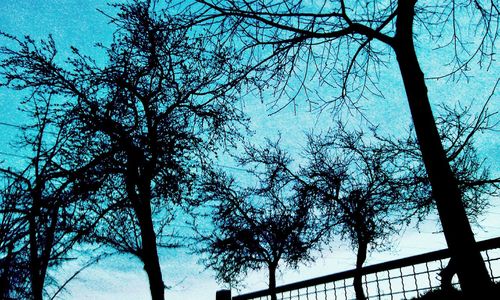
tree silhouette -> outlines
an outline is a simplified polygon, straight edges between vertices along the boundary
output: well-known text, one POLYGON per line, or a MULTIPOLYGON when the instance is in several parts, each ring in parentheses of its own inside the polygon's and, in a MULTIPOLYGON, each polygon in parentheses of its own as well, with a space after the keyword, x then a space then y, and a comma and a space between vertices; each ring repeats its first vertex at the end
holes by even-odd
MULTIPOLYGON (((495 131, 499 123, 494 121, 494 117, 497 113, 488 111, 488 105, 493 94, 492 93, 480 110, 474 114, 472 105, 456 104, 452 107, 447 105, 439 105, 436 121, 439 133, 445 149, 446 155, 459 186, 467 215, 472 222, 477 222, 477 218, 489 204, 489 199, 498 195, 500 178, 492 177, 487 161, 479 157, 475 142, 476 138, 482 133, 489 131, 495 131)), ((426 216, 436 208, 429 180, 425 170, 413 128, 411 126, 408 136, 404 138, 397 138, 385 137, 375 134, 376 138, 385 145, 385 151, 397 155, 401 158, 398 164, 398 168, 408 174, 408 178, 414 183, 409 191, 414 194, 409 199, 407 208, 412 214, 417 216, 419 221, 424 220, 426 216)))
MULTIPOLYGON (((356 267, 359 271, 365 261, 368 249, 376 249, 388 245, 388 239, 416 216, 420 222, 435 208, 429 181, 425 170, 413 131, 406 140, 395 140, 379 135, 374 128, 367 134, 361 131, 347 131, 343 125, 322 135, 309 135, 308 150, 309 164, 301 171, 307 182, 304 186, 304 195, 319 198, 323 205, 333 206, 332 210, 340 220, 338 228, 341 235, 349 240, 357 252, 356 267)), ((471 112, 471 108, 459 105, 453 108, 444 105, 440 108, 444 113, 437 118, 438 128, 446 147, 446 152, 453 171, 458 180, 468 217, 475 221, 488 204, 488 197, 495 197, 498 193, 499 178, 491 178, 485 161, 479 159, 474 148, 474 138, 482 131, 493 130, 496 125, 490 121, 494 114, 487 112, 487 103, 475 117, 471 112)), ((354 286, 357 299, 365 299, 360 273, 354 277, 354 286)), ((447 280, 443 275, 443 285, 447 280)), ((451 282, 452 276, 447 276, 451 282)))
POLYGON ((27 150, 31 152, 27 166, 20 170, 16 168, 0 168, 0 173, 4 181, 0 202, 2 209, 2 230, 0 245, 2 252, 7 254, 2 261, 2 276, 7 288, 1 291, 5 298, 26 298, 38 300, 43 299, 47 282, 55 283, 48 274, 49 268, 58 265, 67 259, 68 253, 78 241, 82 240, 82 233, 88 230, 80 222, 83 214, 76 210, 77 202, 86 198, 90 190, 77 189, 85 180, 81 175, 93 167, 94 161, 80 167, 75 165, 68 146, 72 133, 58 114, 53 97, 35 93, 24 102, 24 110, 29 113, 31 125, 21 127, 23 136, 15 145, 23 152, 27 150))
POLYGON ((421 153, 430 182, 446 240, 453 257, 459 262, 458 276, 463 290, 472 297, 478 290, 487 291, 491 281, 481 256, 475 247, 475 239, 466 215, 457 181, 451 169, 441 142, 429 101, 426 82, 416 52, 414 37, 424 35, 437 44, 451 50, 446 57, 450 57, 451 72, 441 77, 465 75, 472 61, 477 58, 480 66, 491 65, 497 36, 498 8, 493 1, 445 1, 438 4, 408 0, 396 0, 381 4, 376 1, 324 1, 307 6, 304 1, 216 1, 198 0, 199 5, 192 6, 200 16, 196 24, 212 28, 223 27, 219 32, 235 39, 247 53, 252 65, 265 65, 267 69, 264 87, 274 84, 281 94, 287 96, 290 103, 298 99, 301 91, 311 99, 315 93, 308 93, 307 83, 316 75, 321 84, 332 87, 332 92, 339 90, 339 96, 332 95, 326 102, 357 107, 367 93, 381 94, 376 84, 379 68, 384 65, 386 56, 394 54, 401 73, 421 153))
POLYGON ((361 269, 366 259, 369 250, 387 247, 389 238, 397 232, 402 226, 405 220, 401 216, 401 210, 406 199, 406 187, 402 182, 401 174, 396 163, 399 158, 392 153, 384 150, 382 145, 378 145, 368 142, 366 135, 362 132, 349 132, 340 124, 336 130, 331 130, 324 135, 309 135, 308 142, 308 163, 303 169, 302 173, 308 183, 303 186, 305 196, 319 199, 320 205, 331 211, 337 223, 336 230, 342 237, 347 239, 356 251, 356 268, 358 272, 354 277, 353 285, 356 293, 356 299, 366 299, 363 291, 361 269))
POLYGON ((200 33, 189 34, 187 30, 178 26, 176 19, 165 11, 157 11, 151 1, 134 1, 130 3, 112 5, 119 12, 109 20, 117 27, 110 46, 98 45, 105 55, 98 59, 83 55, 77 48, 72 48, 72 56, 62 63, 59 59, 53 38, 38 43, 29 38, 22 39, 3 34, 16 47, 2 47, 1 74, 7 87, 43 94, 52 94, 61 101, 68 124, 78 137, 71 140, 74 151, 82 161, 95 160, 101 162, 85 174, 90 185, 98 188, 89 201, 82 204, 87 218, 86 225, 92 223, 98 215, 101 222, 94 226, 97 230, 87 239, 105 243, 119 250, 135 255, 144 263, 153 299, 164 299, 164 288, 157 248, 166 228, 174 213, 172 208, 186 203, 190 206, 196 202, 192 192, 194 183, 200 171, 221 142, 230 143, 237 135, 237 126, 246 120, 233 104, 237 97, 227 91, 236 88, 244 71, 238 69, 238 54, 216 40, 203 39, 200 33), (99 62, 103 57, 107 58, 102 67, 99 62))
POLYGON ((319 213, 306 197, 299 197, 296 180, 287 167, 291 162, 290 157, 279 147, 278 143, 268 141, 264 147, 246 146, 246 154, 239 159, 242 166, 250 167, 249 172, 252 176, 251 182, 243 186, 232 177, 220 171, 211 171, 202 189, 205 199, 215 207, 211 214, 214 230, 210 235, 199 233, 203 246, 197 250, 205 255, 203 261, 206 266, 215 270, 219 281, 226 283, 238 283, 249 270, 259 270, 267 267, 269 279, 269 288, 271 299, 276 300, 276 271, 280 265, 295 268, 301 263, 311 260, 314 250, 320 250, 330 233, 329 215, 319 213))
MULTIPOLYGON (((493 92, 477 114, 473 114, 471 106, 465 106, 459 103, 452 107, 445 105, 440 106, 441 113, 436 120, 449 162, 458 182, 467 215, 475 223, 477 219, 489 205, 489 200, 498 197, 500 186, 500 178, 491 177, 490 171, 485 159, 480 158, 474 143, 478 134, 488 131, 495 131, 498 123, 493 122, 493 118, 497 113, 490 113, 487 107, 493 92)), ((386 151, 393 153, 404 153, 405 158, 399 161, 399 169, 405 172, 412 183, 407 185, 411 196, 408 199, 406 207, 411 216, 416 216, 420 222, 436 208, 429 182, 412 128, 410 128, 410 135, 405 139, 391 139, 378 136, 379 140, 386 145, 386 151)), ((444 289, 449 289, 452 285, 452 279, 458 268, 456 261, 453 257, 440 274, 441 284, 444 289)))

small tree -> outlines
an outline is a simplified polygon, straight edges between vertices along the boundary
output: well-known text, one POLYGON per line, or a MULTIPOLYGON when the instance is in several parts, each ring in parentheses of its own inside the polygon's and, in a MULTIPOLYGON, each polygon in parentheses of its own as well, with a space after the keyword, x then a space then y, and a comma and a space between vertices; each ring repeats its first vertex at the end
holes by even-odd
MULTIPOLYGON (((367 251, 387 244, 387 239, 415 215, 420 222, 435 208, 430 183, 424 168, 417 142, 413 133, 405 140, 395 140, 380 136, 374 128, 368 136, 362 132, 348 132, 342 125, 335 130, 319 136, 310 135, 308 145, 309 163, 302 172, 309 182, 304 185, 305 194, 321 199, 322 203, 333 206, 336 214, 340 219, 340 233, 349 240, 357 251, 356 268, 360 269, 366 258, 367 251)), ((488 168, 483 161, 478 158, 474 144, 474 139, 479 132, 495 129, 496 124, 490 122, 495 113, 489 113, 486 107, 488 100, 476 117, 471 112, 471 108, 458 105, 454 108, 444 105, 441 108, 444 113, 437 118, 438 128, 445 145, 447 154, 463 195, 468 218, 475 221, 488 204, 488 197, 497 195, 499 179, 490 177, 488 168)), ((358 272, 354 279, 354 284, 357 299, 365 299, 362 287, 361 276, 358 272)))
MULTIPOLYGON (((477 222, 477 219, 489 204, 489 199, 498 196, 500 178, 492 177, 487 160, 480 157, 475 141, 482 133, 495 131, 499 124, 495 120, 496 112, 490 112, 488 106, 493 94, 493 92, 485 103, 476 113, 473 109, 473 105, 465 105, 458 103, 453 106, 445 105, 439 105, 436 121, 439 133, 445 149, 446 155, 454 174, 457 179, 468 218, 473 222, 477 222)), ((382 144, 387 152, 399 157, 398 163, 398 169, 407 174, 408 198, 406 206, 411 216, 416 216, 420 222, 430 213, 435 212, 436 208, 429 180, 425 170, 413 127, 410 127, 408 136, 404 138, 385 137, 374 133, 375 138, 382 144)))
POLYGON ((362 132, 347 132, 343 126, 339 125, 337 130, 330 131, 325 135, 309 135, 308 144, 308 163, 301 172, 306 179, 303 186, 303 194, 319 200, 319 205, 333 212, 338 223, 337 231, 342 237, 347 239, 356 251, 356 273, 353 283, 357 299, 365 299, 362 284, 361 269, 367 257, 367 251, 387 247, 387 241, 404 224, 400 215, 401 209, 401 204, 405 202, 403 190, 406 186, 401 183, 399 172, 395 163, 399 158, 384 150, 380 145, 375 145, 368 142, 362 132))
POLYGON ((203 187, 204 198, 214 205, 212 220, 215 228, 212 235, 200 235, 204 246, 200 251, 207 256, 203 261, 206 266, 215 270, 219 281, 227 283, 237 283, 250 270, 268 269, 269 275, 269 288, 271 299, 276 300, 276 272, 281 263, 294 269, 301 263, 311 260, 315 250, 320 250, 329 235, 329 222, 319 216, 307 198, 299 197, 295 179, 288 172, 287 166, 291 163, 290 157, 278 147, 277 143, 268 142, 265 148, 247 147, 245 156, 240 158, 241 166, 254 166, 249 172, 252 176, 251 181, 257 181, 255 185, 249 184, 243 187, 232 177, 220 171, 212 171, 203 187))

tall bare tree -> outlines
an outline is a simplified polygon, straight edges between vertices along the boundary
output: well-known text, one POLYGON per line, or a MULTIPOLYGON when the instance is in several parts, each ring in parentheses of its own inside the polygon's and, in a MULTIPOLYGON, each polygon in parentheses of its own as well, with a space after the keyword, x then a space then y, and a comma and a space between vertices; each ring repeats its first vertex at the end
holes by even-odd
POLYGON ((331 98, 325 102, 345 103, 352 107, 360 105, 359 101, 371 94, 380 94, 380 90, 375 83, 386 56, 394 55, 400 70, 419 145, 449 249, 458 262, 459 268, 458 276, 463 290, 471 296, 478 290, 488 291, 491 281, 479 251, 475 247, 475 239, 465 211, 457 181, 452 171, 440 138, 430 104, 425 77, 417 56, 414 38, 425 36, 437 45, 443 44, 448 51, 446 57, 451 59, 451 72, 441 77, 466 75, 469 66, 476 58, 480 66, 492 66, 495 44, 498 33, 499 10, 494 1, 443 1, 435 3, 412 0, 370 1, 323 1, 307 4, 301 0, 290 1, 242 0, 220 1, 198 0, 198 4, 193 6, 199 16, 197 24, 207 26, 217 32, 236 39, 251 60, 252 65, 266 65, 270 71, 264 86, 275 84, 280 94, 288 97, 287 103, 295 101, 302 92, 311 99, 307 84, 315 75, 324 86, 332 87, 331 98))
POLYGON ((99 45, 105 59, 101 67, 100 60, 84 55, 76 48, 72 48, 72 56, 64 61, 59 59, 53 38, 38 43, 28 37, 23 39, 4 34, 12 47, 2 47, 0 68, 4 86, 32 92, 55 95, 66 109, 66 120, 78 136, 71 141, 82 161, 100 157, 100 164, 85 174, 98 188, 90 203, 91 222, 98 216, 102 216, 102 222, 95 227, 102 229, 106 223, 110 226, 93 235, 97 240, 136 256, 142 261, 149 280, 152 299, 164 299, 164 286, 158 253, 158 235, 162 236, 167 223, 172 219, 172 207, 185 203, 194 204, 193 185, 204 163, 210 160, 213 151, 223 142, 230 143, 237 135, 239 123, 245 123, 245 118, 235 106, 236 96, 227 92, 236 88, 244 71, 238 69, 238 54, 215 39, 202 39, 203 32, 189 32, 177 25, 176 17, 155 8, 155 1, 133 1, 129 3, 112 5, 112 9, 116 9, 116 17, 110 16, 110 22, 117 27, 110 46, 99 45))

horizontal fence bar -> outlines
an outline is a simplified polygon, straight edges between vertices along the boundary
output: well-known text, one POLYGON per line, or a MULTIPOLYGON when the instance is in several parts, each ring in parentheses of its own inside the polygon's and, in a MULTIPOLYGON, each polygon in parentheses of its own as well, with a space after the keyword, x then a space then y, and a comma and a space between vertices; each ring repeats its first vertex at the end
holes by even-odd
MULTIPOLYGON (((450 258, 450 249, 443 249, 435 251, 386 262, 363 267, 360 271, 354 269, 314 278, 302 281, 276 287, 275 292, 277 294, 306 288, 321 285, 325 285, 329 283, 350 278, 359 272, 363 275, 373 274, 378 272, 407 267, 414 265, 450 258)), ((476 243, 477 249, 481 251, 497 248, 500 248, 500 237, 490 239, 481 241, 476 243)), ((232 297, 233 300, 239 300, 252 299, 261 297, 265 297, 270 295, 269 289, 265 289, 232 297)))

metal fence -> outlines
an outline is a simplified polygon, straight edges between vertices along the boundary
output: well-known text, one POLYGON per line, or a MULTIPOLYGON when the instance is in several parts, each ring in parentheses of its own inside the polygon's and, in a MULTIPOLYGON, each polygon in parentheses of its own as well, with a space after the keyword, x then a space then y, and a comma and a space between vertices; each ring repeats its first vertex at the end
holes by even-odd
MULTIPOLYGON (((364 291, 367 299, 389 299, 393 300, 408 299, 421 295, 432 289, 439 288, 441 283, 439 274, 449 262, 450 254, 448 248, 432 252, 400 259, 364 267, 361 272, 363 276, 364 291)), ((276 292, 277 299, 288 300, 296 299, 311 300, 344 300, 355 299, 355 293, 352 283, 355 270, 346 271, 277 287, 276 292)), ((488 269, 489 274, 493 281, 497 281, 500 277, 500 237, 477 243, 488 269)), ((231 297, 229 291, 218 291, 217 299, 247 300, 252 299, 267 300, 271 299, 269 290, 268 289, 231 297)), ((458 287, 456 275, 451 283, 458 287)))

